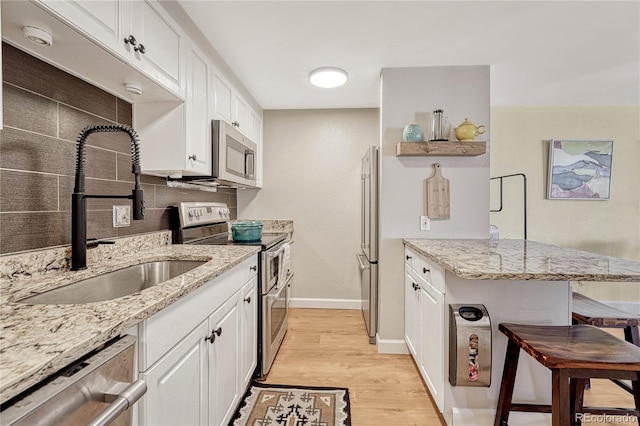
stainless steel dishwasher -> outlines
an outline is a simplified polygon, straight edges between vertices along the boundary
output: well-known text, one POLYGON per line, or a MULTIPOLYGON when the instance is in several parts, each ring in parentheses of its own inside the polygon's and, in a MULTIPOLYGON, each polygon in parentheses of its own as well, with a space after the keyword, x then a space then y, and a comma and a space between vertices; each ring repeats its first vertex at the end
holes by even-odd
POLYGON ((2 425, 93 425, 130 425, 132 421, 132 412, 129 408, 147 391, 147 385, 141 380, 132 382, 134 375, 134 361, 136 337, 127 335, 109 343, 103 348, 68 366, 33 391, 8 402, 2 408, 0 415, 2 425))

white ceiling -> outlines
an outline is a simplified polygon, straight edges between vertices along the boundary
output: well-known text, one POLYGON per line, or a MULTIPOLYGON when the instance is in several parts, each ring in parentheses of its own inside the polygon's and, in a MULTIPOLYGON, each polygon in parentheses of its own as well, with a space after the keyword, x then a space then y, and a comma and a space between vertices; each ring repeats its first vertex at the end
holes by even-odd
POLYGON ((263 109, 343 108, 378 107, 381 68, 465 65, 491 65, 491 105, 636 105, 640 104, 640 1, 267 1, 206 1, 180 0, 180 4, 263 109), (348 71, 349 80, 345 86, 335 89, 318 89, 308 83, 308 72, 322 66, 338 66, 348 71))

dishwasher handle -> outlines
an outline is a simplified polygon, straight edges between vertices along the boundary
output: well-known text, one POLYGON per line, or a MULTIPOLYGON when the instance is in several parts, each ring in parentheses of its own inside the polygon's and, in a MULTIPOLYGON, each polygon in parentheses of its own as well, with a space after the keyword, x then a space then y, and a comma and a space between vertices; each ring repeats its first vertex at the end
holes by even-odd
POLYGON ((147 384, 142 380, 138 380, 130 384, 124 383, 119 383, 111 389, 125 387, 115 395, 109 392, 104 395, 106 402, 112 403, 93 419, 89 422, 87 426, 106 426, 113 422, 118 416, 129 408, 145 394, 147 390, 147 384))

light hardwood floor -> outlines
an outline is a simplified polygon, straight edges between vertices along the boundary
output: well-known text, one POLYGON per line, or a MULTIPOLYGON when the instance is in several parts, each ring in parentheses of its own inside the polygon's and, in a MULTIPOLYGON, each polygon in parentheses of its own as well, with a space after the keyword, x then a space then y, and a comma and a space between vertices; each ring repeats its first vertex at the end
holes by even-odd
MULTIPOLYGON (((377 346, 368 344, 361 311, 351 310, 290 309, 289 329, 265 383, 278 384, 345 387, 349 389, 353 426, 404 426, 408 425, 445 426, 444 422, 429 394, 410 355, 399 355, 377 354, 377 346)), ((607 381, 593 381, 592 390, 586 392, 585 401, 591 405, 602 405, 633 406, 633 397, 607 381)), ((631 423, 597 423, 601 425, 614 425, 625 426, 636 424, 635 420, 631 423)))

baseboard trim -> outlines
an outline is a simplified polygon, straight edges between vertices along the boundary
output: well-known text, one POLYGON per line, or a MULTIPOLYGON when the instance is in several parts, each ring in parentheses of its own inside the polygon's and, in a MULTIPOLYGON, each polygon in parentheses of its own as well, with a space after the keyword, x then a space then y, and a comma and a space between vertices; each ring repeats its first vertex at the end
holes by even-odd
POLYGON ((308 298, 290 298, 289 307, 294 308, 328 309, 336 309, 359 310, 361 309, 361 301, 358 299, 330 299, 308 298))
MULTIPOLYGON (((482 426, 493 425, 495 416, 495 409, 472 409, 452 408, 450 423, 447 415, 444 416, 449 426, 482 426)), ((551 425, 551 415, 538 413, 511 412, 509 416, 509 426, 536 426, 551 425)))
POLYGON ((378 349, 378 353, 389 354, 410 354, 409 350, 404 340, 400 339, 381 339, 378 333, 376 336, 376 342, 378 349))

